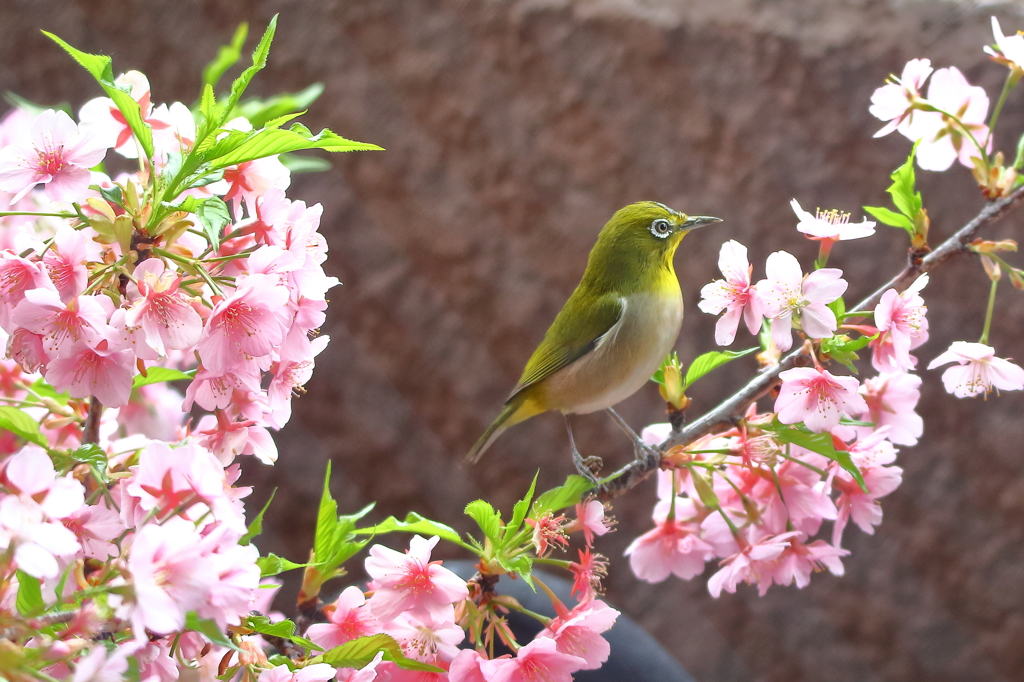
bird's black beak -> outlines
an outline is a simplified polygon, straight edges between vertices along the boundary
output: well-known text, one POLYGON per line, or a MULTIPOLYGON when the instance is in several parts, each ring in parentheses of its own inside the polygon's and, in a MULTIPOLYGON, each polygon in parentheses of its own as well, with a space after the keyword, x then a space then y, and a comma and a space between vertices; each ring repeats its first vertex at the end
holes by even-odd
POLYGON ((689 231, 711 224, 719 222, 722 222, 722 219, 716 217, 706 216, 689 216, 681 225, 682 229, 689 231))

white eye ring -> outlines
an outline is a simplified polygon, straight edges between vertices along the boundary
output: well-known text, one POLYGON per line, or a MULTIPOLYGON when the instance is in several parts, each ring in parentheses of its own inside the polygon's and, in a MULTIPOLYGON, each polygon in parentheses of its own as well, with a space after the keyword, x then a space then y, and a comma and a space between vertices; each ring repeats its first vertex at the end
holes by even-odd
POLYGON ((651 224, 649 229, 654 236, 664 239, 668 237, 671 233, 671 227, 668 221, 664 219, 656 219, 651 224))

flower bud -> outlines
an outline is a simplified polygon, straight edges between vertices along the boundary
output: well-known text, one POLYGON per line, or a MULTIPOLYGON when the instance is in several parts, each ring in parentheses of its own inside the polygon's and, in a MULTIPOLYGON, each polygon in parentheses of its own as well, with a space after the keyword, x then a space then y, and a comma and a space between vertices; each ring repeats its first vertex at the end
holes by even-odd
POLYGON ((266 654, 258 644, 252 640, 244 639, 238 643, 239 650, 238 655, 238 660, 241 665, 261 665, 267 662, 267 658, 266 654))

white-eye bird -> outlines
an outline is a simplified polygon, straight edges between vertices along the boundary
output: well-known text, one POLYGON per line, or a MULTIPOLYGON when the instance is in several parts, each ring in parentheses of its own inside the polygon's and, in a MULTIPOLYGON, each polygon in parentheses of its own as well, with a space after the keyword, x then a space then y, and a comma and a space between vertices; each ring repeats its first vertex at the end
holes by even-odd
POLYGON ((574 462, 581 474, 596 480, 575 446, 568 415, 591 413, 605 408, 642 449, 640 439, 611 407, 634 393, 648 381, 675 344, 683 317, 683 300, 672 257, 684 235, 701 226, 720 222, 720 218, 686 215, 657 202, 644 201, 626 206, 615 213, 599 234, 581 281, 528 361, 520 379, 500 413, 469 452, 468 460, 476 462, 504 430, 542 412, 555 409, 565 415, 574 462))

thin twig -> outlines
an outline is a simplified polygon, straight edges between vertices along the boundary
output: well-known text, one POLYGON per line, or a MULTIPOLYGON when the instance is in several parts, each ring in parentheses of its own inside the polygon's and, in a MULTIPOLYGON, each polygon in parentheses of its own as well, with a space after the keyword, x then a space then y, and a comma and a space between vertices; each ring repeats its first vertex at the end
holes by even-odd
MULTIPOLYGON (((929 272, 955 255, 969 252, 968 246, 982 229, 993 223, 1024 201, 1024 185, 1007 196, 988 203, 974 218, 925 256, 913 251, 909 253, 907 266, 898 274, 852 308, 849 312, 866 312, 873 308, 889 288, 903 291, 922 275, 929 272)), ((738 391, 663 443, 659 450, 663 453, 675 446, 688 444, 724 425, 731 425, 744 414, 747 408, 777 385, 779 373, 809 361, 801 347, 782 358, 779 363, 763 370, 738 391)), ((626 492, 660 467, 660 457, 653 456, 659 451, 652 451, 649 456, 631 462, 618 470, 595 489, 600 500, 608 500, 626 492)))

